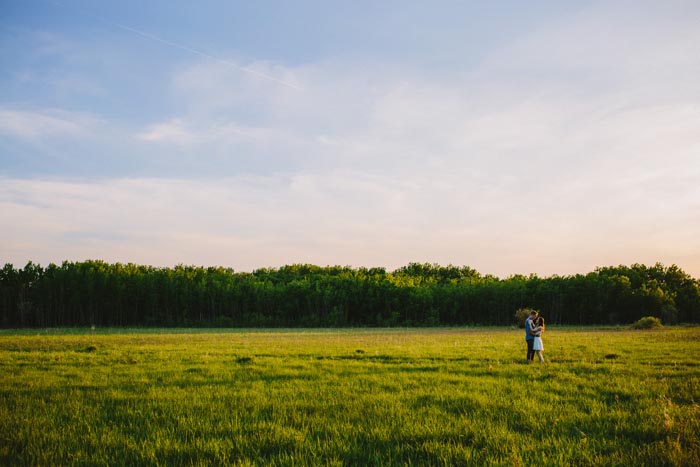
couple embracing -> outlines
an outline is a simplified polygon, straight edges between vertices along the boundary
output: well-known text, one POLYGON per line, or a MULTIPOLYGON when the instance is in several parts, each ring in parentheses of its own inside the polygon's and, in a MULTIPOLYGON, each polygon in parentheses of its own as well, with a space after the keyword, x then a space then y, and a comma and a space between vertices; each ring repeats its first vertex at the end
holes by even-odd
POLYGON ((536 311, 532 311, 525 322, 525 331, 526 335, 525 337, 527 345, 527 362, 529 363, 534 360, 535 353, 537 353, 540 363, 544 363, 544 358, 542 354, 543 346, 541 336, 544 331, 545 326, 544 324, 544 320, 536 311))

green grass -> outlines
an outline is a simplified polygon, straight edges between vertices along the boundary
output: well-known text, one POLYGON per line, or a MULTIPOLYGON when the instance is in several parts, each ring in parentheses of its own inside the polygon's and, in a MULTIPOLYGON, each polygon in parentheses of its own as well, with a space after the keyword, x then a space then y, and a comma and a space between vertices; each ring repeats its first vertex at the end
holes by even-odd
POLYGON ((4 465, 204 465, 350 466, 381 465, 479 466, 614 465, 625 466, 700 465, 700 328, 670 328, 654 331, 558 328, 551 326, 544 337, 546 364, 524 364, 525 347, 522 330, 498 328, 407 330, 198 331, 186 330, 84 330, 0 332, 0 463, 4 465))

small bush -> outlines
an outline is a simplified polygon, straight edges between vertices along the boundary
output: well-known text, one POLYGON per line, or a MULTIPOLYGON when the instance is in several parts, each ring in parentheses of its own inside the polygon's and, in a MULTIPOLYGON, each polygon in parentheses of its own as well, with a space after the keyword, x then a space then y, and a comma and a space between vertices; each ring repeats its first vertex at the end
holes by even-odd
POLYGON ((532 311, 534 311, 539 314, 539 311, 531 308, 521 308, 516 311, 514 316, 517 324, 520 329, 525 328, 525 321, 532 311))
POLYGON ((662 328, 663 326, 661 321, 658 317, 648 316, 647 317, 643 317, 631 325, 631 329, 649 329, 662 328))

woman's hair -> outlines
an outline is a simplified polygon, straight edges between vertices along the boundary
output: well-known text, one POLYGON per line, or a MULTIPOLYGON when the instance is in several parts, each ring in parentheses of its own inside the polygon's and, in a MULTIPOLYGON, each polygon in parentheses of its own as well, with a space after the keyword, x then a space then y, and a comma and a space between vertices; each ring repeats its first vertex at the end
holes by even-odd
POLYGON ((545 325, 544 318, 541 316, 539 316, 536 321, 536 323, 538 326, 542 326, 543 330, 545 325))

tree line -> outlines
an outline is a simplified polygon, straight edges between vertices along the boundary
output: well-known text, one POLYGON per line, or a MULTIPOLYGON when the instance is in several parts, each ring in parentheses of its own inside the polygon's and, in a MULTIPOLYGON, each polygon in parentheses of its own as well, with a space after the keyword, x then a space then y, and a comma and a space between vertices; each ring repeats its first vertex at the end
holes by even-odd
POLYGON ((21 269, 7 263, 0 272, 0 327, 124 326, 305 327, 497 325, 513 325, 515 310, 526 307, 540 310, 550 324, 630 324, 643 316, 657 316, 665 323, 700 323, 700 282, 674 265, 666 268, 663 264, 601 267, 587 274, 545 277, 514 275, 504 279, 481 274, 472 268, 413 263, 390 272, 383 268, 357 268, 298 264, 239 273, 229 268, 180 265, 166 268, 92 260, 42 266, 30 262, 21 269))

